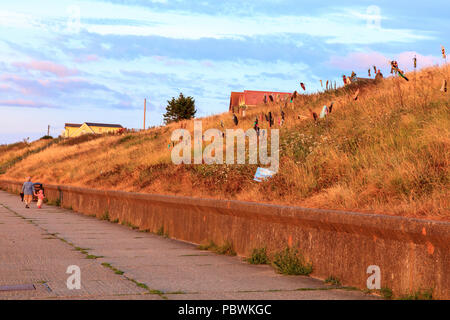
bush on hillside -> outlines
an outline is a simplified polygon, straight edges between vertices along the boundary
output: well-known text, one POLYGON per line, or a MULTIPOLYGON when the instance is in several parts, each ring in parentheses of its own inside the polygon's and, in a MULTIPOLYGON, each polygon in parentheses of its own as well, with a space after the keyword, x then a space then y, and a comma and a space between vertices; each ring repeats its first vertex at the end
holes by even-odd
POLYGON ((89 141, 97 139, 101 137, 101 135, 93 134, 84 134, 79 136, 71 138, 67 138, 60 144, 69 146, 83 143, 89 141))

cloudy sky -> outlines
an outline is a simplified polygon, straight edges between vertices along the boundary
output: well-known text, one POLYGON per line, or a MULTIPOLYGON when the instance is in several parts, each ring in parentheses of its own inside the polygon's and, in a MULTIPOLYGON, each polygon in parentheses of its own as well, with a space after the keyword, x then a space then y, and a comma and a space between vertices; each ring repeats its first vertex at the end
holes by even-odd
POLYGON ((161 124, 167 100, 181 93, 195 97, 199 117, 227 111, 230 91, 253 90, 268 90, 293 91, 299 89, 299 82, 304 82, 309 92, 320 90, 320 79, 341 81, 341 76, 354 70, 359 76, 367 76, 367 69, 374 65, 382 69, 385 75, 389 73, 388 61, 396 58, 401 69, 412 70, 412 56, 417 55, 419 67, 441 63, 440 45, 448 46, 450 29, 448 0, 434 0, 417 2, 376 0, 340 1, 280 0, 83 0, 76 1, 36 0, 7 1, 0 0, 0 144, 21 140, 28 137, 32 140, 43 136, 50 124, 53 137, 60 134, 66 122, 96 122, 119 123, 128 128, 142 128, 143 100, 148 99, 148 126, 161 124))

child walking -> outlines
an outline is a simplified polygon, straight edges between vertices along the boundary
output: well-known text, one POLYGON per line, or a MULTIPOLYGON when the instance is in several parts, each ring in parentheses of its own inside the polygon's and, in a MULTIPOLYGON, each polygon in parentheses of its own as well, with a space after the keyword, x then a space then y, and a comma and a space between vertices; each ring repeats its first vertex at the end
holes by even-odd
POLYGON ((38 191, 37 195, 38 199, 37 203, 37 207, 40 209, 42 205, 43 201, 45 197, 43 190, 42 189, 38 191))

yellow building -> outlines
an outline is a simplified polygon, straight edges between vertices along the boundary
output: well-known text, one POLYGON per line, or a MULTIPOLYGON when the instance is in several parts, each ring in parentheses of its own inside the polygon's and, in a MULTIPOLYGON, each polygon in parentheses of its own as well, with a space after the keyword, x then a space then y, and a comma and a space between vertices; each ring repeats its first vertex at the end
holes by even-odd
POLYGON ((94 123, 86 122, 82 124, 78 124, 66 123, 65 125, 65 129, 62 135, 67 138, 71 137, 75 137, 79 136, 83 134, 97 134, 110 133, 118 131, 124 128, 118 124, 112 124, 94 123))

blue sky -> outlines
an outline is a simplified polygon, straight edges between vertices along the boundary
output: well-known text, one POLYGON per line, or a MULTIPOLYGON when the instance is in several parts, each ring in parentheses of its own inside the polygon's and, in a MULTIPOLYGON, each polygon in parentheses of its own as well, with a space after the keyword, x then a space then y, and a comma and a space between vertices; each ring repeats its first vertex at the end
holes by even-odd
POLYGON ((0 8, 0 144, 13 142, 28 137, 32 140, 44 135, 50 123, 52 136, 60 135, 65 122, 96 122, 119 123, 128 128, 142 128, 143 99, 148 98, 147 126, 160 125, 167 101, 182 92, 195 98, 199 117, 227 111, 230 91, 255 90, 298 91, 300 82, 305 82, 308 93, 320 90, 320 79, 341 82, 341 76, 354 70, 358 75, 367 76, 367 69, 373 65, 382 69, 385 75, 389 74, 388 60, 397 59, 401 69, 412 70, 412 56, 417 55, 419 67, 442 63, 440 52, 441 45, 448 46, 450 7, 447 0, 411 2, 374 0, 368 1, 320 1, 278 0, 199 0, 195 1, 171 0, 83 0, 77 1, 35 0, 1 1, 0 8))

